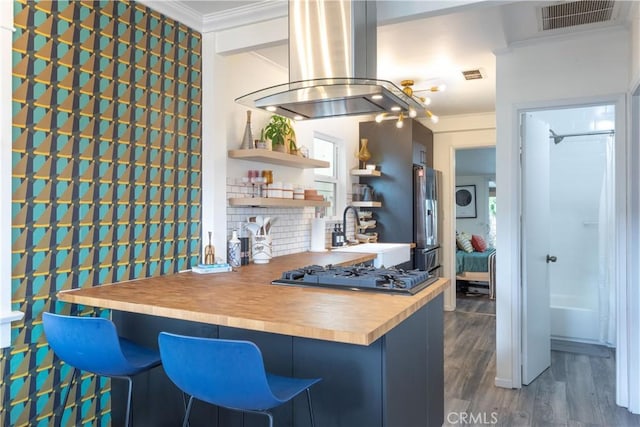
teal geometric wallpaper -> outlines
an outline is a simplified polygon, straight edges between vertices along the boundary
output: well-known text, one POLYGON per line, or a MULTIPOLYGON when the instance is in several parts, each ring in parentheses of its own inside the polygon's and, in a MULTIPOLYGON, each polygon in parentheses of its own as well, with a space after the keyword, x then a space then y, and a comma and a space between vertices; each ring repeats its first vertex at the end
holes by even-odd
POLYGON ((13 76, 12 275, 12 309, 25 312, 24 321, 13 323, 12 346, 0 353, 0 426, 79 425, 110 426, 110 380, 83 373, 79 389, 72 388, 66 409, 61 407, 72 370, 57 359, 49 348, 42 330, 41 316, 44 311, 85 315, 109 315, 86 308, 57 302, 55 296, 58 291, 176 272, 197 263, 200 245, 201 151, 201 34, 140 4, 121 1, 21 1, 14 4, 13 76))

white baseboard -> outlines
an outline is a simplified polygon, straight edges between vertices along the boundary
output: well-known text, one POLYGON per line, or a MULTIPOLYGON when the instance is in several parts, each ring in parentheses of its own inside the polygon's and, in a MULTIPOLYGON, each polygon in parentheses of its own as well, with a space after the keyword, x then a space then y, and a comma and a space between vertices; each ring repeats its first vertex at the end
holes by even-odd
POLYGON ((520 386, 514 387, 511 379, 501 378, 496 377, 495 380, 495 385, 498 387, 511 389, 514 388, 521 388, 520 386))

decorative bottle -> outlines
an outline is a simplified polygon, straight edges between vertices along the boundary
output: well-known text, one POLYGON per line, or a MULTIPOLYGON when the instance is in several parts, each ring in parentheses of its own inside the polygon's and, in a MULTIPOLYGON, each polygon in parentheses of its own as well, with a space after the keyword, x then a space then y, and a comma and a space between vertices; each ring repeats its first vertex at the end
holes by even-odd
POLYGON ((255 148, 251 128, 251 111, 247 109, 247 117, 242 143, 240 149, 250 149, 255 148))
POLYGON ((358 158, 360 162, 359 167, 361 169, 365 169, 366 167, 366 163, 371 157, 371 155, 368 149, 368 139, 366 138, 361 138, 360 143, 360 149, 358 153, 358 158))
POLYGON ((204 247, 204 264, 206 265, 210 265, 215 264, 215 249, 211 241, 212 237, 212 233, 210 230, 208 233, 209 241, 208 245, 204 247))
POLYGON ((233 267, 239 267, 241 264, 241 242, 237 235, 237 231, 233 230, 231 238, 228 243, 228 263, 233 267))

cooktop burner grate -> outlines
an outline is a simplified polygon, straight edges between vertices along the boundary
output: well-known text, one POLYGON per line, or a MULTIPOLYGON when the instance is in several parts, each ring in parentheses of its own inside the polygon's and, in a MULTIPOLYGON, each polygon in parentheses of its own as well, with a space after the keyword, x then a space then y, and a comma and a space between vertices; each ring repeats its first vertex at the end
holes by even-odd
POLYGON ((329 265, 325 267, 317 265, 311 265, 304 267, 284 272, 280 278, 273 281, 272 284, 302 286, 314 286, 386 292, 413 295, 437 280, 437 277, 430 275, 427 271, 413 270, 407 270, 392 268, 377 268, 370 266, 352 266, 346 267, 329 265))

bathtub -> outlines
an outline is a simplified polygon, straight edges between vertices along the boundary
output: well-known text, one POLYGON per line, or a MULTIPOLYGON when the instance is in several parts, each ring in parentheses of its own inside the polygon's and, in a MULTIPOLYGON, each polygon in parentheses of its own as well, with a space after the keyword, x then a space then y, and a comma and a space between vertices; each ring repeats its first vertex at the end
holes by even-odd
POLYGON ((600 343, 599 338, 599 327, 598 316, 599 312, 596 303, 594 308, 593 301, 584 301, 576 300, 575 296, 570 295, 552 294, 550 300, 551 332, 551 339, 557 339, 588 343, 600 343))

